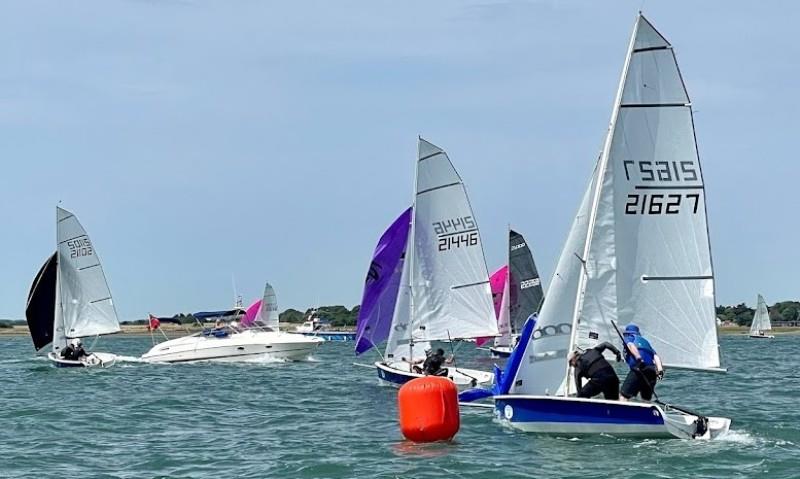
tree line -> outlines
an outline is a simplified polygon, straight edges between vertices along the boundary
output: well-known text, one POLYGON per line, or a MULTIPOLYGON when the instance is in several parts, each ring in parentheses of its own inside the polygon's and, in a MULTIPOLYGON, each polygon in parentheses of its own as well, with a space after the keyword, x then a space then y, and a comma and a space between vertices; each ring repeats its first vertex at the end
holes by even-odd
MULTIPOLYGON (((716 306, 716 313, 719 320, 732 322, 740 326, 750 326, 755 313, 755 309, 748 307, 744 302, 734 306, 716 306)), ((771 322, 782 321, 796 321, 800 320, 800 302, 794 301, 782 301, 768 307, 771 322)))
MULTIPOLYGON (((307 320, 315 309, 314 317, 325 319, 329 321, 332 327, 355 327, 360 307, 358 304, 351 309, 341 305, 335 305, 333 306, 323 306, 316 308, 311 308, 301 311, 290 308, 278 314, 280 323, 301 323, 307 320)), ((179 313, 172 316, 173 319, 177 319, 181 324, 189 325, 198 323, 198 320, 190 313, 179 313)), ((123 321, 122 324, 147 325, 148 319, 141 319, 132 321, 123 321)))

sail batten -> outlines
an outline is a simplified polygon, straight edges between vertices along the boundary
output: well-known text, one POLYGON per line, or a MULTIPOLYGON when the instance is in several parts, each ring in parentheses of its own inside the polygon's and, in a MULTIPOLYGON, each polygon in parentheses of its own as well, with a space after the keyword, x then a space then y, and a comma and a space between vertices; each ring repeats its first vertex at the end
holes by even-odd
POLYGON ((699 159, 689 98, 670 43, 642 16, 638 17, 631 37, 603 150, 562 254, 532 338, 525 350, 530 359, 517 373, 516 392, 526 394, 568 394, 569 374, 565 355, 576 347, 586 349, 605 341, 619 341, 612 324, 636 323, 650 340, 665 364, 689 369, 720 370, 720 360, 714 308, 714 281, 706 214, 705 191, 699 159))
POLYGON ((420 138, 416 177, 416 195, 414 209, 410 280, 411 288, 411 331, 424 341, 452 338, 463 339, 497 335, 497 326, 494 317, 488 273, 485 262, 479 230, 462 180, 445 151, 420 138))
POLYGON ((492 303, 490 285, 479 230, 463 182, 444 150, 420 138, 418 147, 411 218, 405 254, 387 343, 385 360, 421 359, 433 340, 467 339, 498 335, 492 303))
POLYGON ((58 283, 60 304, 56 306, 60 311, 64 338, 77 338, 117 333, 121 331, 112 298, 101 264, 90 238, 74 214, 57 207, 58 283))

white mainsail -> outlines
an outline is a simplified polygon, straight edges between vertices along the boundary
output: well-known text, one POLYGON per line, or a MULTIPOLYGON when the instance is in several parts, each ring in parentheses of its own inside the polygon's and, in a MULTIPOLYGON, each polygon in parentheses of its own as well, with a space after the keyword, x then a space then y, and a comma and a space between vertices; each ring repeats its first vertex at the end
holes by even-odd
POLYGON ((268 283, 266 283, 262 302, 258 312, 256 320, 259 324, 276 331, 279 329, 279 314, 276 294, 272 286, 268 283))
POLYGON ((757 306, 750 329, 750 335, 757 335, 761 332, 768 331, 772 329, 767 305, 763 297, 759 293, 758 298, 757 306))
POLYGON ((479 230, 462 181, 445 152, 434 145, 420 139, 412 230, 414 234, 411 253, 412 331, 419 330, 424 340, 463 339, 498 335, 488 275, 479 230))
POLYGON ((714 308, 714 283, 706 216, 705 193, 696 145, 690 104, 671 46, 641 14, 635 25, 603 151, 562 254, 528 351, 530 362, 524 362, 517 375, 523 382, 514 392, 530 394, 564 394, 568 370, 565 357, 574 346, 589 348, 603 341, 619 341, 611 322, 638 324, 667 366, 712 370, 720 367, 719 349, 714 308))
POLYGON ((110 291, 99 258, 89 237, 75 215, 57 206, 58 274, 58 296, 59 302, 56 306, 56 329, 60 321, 63 322, 64 338, 77 338, 115 333, 121 331, 110 291), (61 315, 59 319, 59 308, 61 315))
POLYGON ((479 230, 462 181, 445 152, 427 141, 420 139, 416 172, 415 195, 409 239, 399 292, 387 348, 387 358, 408 357, 408 342, 413 341, 414 358, 423 357, 428 341, 496 336, 497 330, 487 270, 479 230))

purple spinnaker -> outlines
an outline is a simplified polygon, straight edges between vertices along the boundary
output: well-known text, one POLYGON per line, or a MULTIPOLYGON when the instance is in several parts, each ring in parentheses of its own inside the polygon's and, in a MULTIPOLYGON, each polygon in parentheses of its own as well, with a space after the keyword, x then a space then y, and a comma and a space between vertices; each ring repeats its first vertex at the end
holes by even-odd
POLYGON ((366 279, 363 294, 357 325, 356 347, 355 351, 356 355, 360 355, 388 338, 400 284, 400 279, 403 267, 403 260, 406 248, 411 219, 411 208, 408 208, 391 224, 381 237, 375 249, 366 279))

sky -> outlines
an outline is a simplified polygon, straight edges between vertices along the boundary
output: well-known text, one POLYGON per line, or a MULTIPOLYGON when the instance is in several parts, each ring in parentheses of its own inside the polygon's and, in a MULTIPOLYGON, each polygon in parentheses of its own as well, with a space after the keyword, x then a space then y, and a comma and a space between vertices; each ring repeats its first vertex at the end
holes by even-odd
POLYGON ((467 185, 491 271, 505 260, 508 223, 527 237, 547 285, 605 135, 631 29, 639 8, 672 43, 695 110, 696 132, 705 181, 718 304, 754 303, 758 292, 770 302, 800 298, 797 135, 800 130, 798 82, 800 47, 795 28, 800 9, 797 2, 683 1, 410 1, 360 0, 320 1, 85 0, 77 1, 3 0, 0 18, 0 214, 5 247, 0 264, 0 318, 22 318, 32 277, 55 248, 55 208, 58 203, 78 215, 100 255, 121 320, 232 306, 234 288, 248 302, 261 295, 266 280, 276 288, 281 309, 327 304, 357 305, 373 248, 382 231, 411 201, 418 134, 445 149, 467 185))

